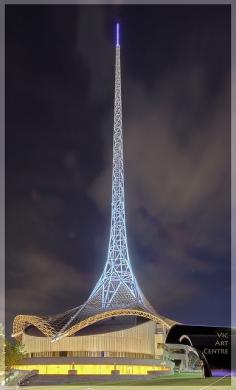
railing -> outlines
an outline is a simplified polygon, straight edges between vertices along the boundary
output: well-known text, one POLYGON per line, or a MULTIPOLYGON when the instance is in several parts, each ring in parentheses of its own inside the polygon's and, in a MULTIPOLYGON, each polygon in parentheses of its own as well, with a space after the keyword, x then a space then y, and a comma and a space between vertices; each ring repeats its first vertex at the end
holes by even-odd
POLYGON ((0 389, 6 389, 8 388, 15 389, 13 388, 18 389, 20 384, 31 377, 37 374, 38 372, 37 370, 25 371, 15 370, 7 376, 5 376, 5 380, 1 383, 0 389))
POLYGON ((23 378, 21 378, 18 383, 20 385, 24 383, 24 382, 28 380, 32 377, 38 374, 38 370, 33 370, 29 372, 28 371, 28 375, 27 373, 23 378))

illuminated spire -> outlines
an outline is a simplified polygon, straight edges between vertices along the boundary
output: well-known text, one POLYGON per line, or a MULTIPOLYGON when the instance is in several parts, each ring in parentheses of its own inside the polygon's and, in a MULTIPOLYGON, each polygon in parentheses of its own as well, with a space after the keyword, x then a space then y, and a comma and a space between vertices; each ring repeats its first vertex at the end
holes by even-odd
POLYGON ((102 273, 92 292, 83 305, 74 308, 64 313, 55 316, 43 317, 24 315, 19 315, 15 317, 13 325, 13 337, 19 338, 27 327, 32 325, 54 342, 66 336, 75 335, 78 331, 99 321, 104 320, 118 316, 132 316, 145 318, 161 325, 167 330, 176 322, 157 314, 154 309, 147 300, 139 287, 132 270, 129 255, 127 242, 125 208, 124 183, 123 144, 122 115, 121 81, 120 58, 119 24, 116 24, 116 47, 115 80, 114 116, 113 135, 113 150, 112 185, 111 221, 108 251, 106 262, 102 273))
POLYGON ((102 274, 90 296, 88 302, 93 303, 96 305, 101 305, 103 309, 107 308, 124 307, 133 303, 148 304, 141 291, 138 285, 135 277, 132 271, 129 255, 127 242, 125 208, 124 183, 123 148, 122 111, 121 80, 120 57, 119 30, 119 25, 117 22, 116 27, 116 52, 115 75, 114 123, 113 132, 113 158, 112 181, 111 225, 110 230, 110 235, 107 260, 102 274))
POLYGON ((123 146, 122 113, 121 80, 120 57, 119 32, 119 23, 116 26, 116 51, 115 74, 114 124, 113 127, 113 153, 112 186, 111 220, 109 244, 107 258, 103 272, 88 299, 83 305, 79 307, 61 329, 59 333, 54 337, 54 341, 60 338, 62 334, 66 332, 70 325, 76 322, 79 317, 83 316, 86 311, 90 313, 116 309, 135 308, 141 308, 155 314, 155 311, 146 299, 138 285, 135 277, 133 273, 129 257, 127 241, 125 208, 124 185, 123 146))
POLYGON ((117 23, 116 28, 116 45, 119 46, 119 23, 117 23))

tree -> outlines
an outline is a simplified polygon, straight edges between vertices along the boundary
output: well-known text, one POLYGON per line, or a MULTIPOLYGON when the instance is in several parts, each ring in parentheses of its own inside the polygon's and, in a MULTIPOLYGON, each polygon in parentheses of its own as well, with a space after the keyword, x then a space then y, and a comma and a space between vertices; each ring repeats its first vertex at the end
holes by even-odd
POLYGON ((22 343, 16 341, 11 343, 10 341, 6 339, 5 342, 5 365, 6 371, 10 371, 14 366, 20 363, 24 357, 25 353, 24 351, 24 347, 22 343))

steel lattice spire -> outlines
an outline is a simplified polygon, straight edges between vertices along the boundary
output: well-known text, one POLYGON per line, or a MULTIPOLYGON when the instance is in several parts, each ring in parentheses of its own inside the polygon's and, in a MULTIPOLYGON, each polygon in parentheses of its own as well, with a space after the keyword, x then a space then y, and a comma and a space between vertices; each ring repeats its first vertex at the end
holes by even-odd
POLYGON ((125 209, 124 182, 123 145, 122 114, 121 79, 120 54, 119 31, 119 25, 117 23, 116 38, 115 86, 114 111, 113 144, 112 190, 110 239, 109 240, 108 255, 103 272, 88 299, 83 305, 77 308, 74 313, 61 329, 54 339, 60 338, 60 335, 68 329, 70 325, 76 322, 78 318, 103 311, 121 308, 139 307, 154 313, 156 312, 147 300, 139 287, 133 272, 130 262, 127 241, 125 209))
POLYGON ((115 82, 114 117, 113 140, 112 196, 111 219, 111 225, 107 259, 102 274, 89 297, 83 305, 79 306, 60 314, 47 317, 41 317, 29 315, 19 315, 15 317, 13 325, 13 336, 17 338, 21 336, 25 329, 31 324, 54 342, 64 337, 74 335, 80 330, 97 322, 118 316, 129 316, 142 317, 152 321, 168 329, 177 322, 159 315, 149 303, 140 289, 133 273, 130 261, 127 242, 125 208, 124 183, 123 144, 122 117, 121 80, 120 59, 119 24, 117 24, 116 45, 115 82))
POLYGON ((102 305, 102 308, 112 308, 133 303, 144 304, 146 300, 139 288, 132 270, 130 262, 127 242, 125 208, 124 183, 123 146, 122 113, 121 78, 120 55, 119 30, 119 24, 117 24, 116 37, 116 52, 115 75, 114 119, 113 142, 113 158, 112 181, 112 201, 110 238, 109 242, 108 255, 104 270, 88 301, 96 301, 102 305))

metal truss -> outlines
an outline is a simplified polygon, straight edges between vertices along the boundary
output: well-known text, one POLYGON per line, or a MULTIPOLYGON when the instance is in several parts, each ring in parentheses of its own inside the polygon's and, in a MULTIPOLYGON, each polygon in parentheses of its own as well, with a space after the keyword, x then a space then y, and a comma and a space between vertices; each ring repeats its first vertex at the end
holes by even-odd
POLYGON ((13 325, 13 332, 12 337, 19 338, 21 338, 22 333, 27 326, 32 325, 33 325, 42 332, 45 336, 52 337, 55 333, 55 329, 49 324, 47 320, 41 317, 32 315, 18 315, 14 318, 13 325))
POLYGON ((138 285, 132 270, 128 251, 126 227, 125 207, 124 184, 123 142, 122 125, 122 109, 121 86, 120 52, 119 37, 119 25, 117 25, 116 63, 115 66, 115 88, 114 111, 113 151, 112 188, 111 219, 110 235, 107 260, 102 274, 88 300, 87 304, 91 303, 100 306, 104 309, 119 307, 128 303, 133 302, 144 304, 144 297, 138 285))
POLYGON ((53 341, 58 340, 76 322, 81 323, 80 320, 84 317, 83 313, 91 310, 96 313, 100 313, 101 309, 105 311, 110 310, 124 309, 131 306, 136 307, 141 306, 155 314, 155 311, 147 300, 139 287, 131 267, 128 249, 126 227, 124 184, 123 142, 122 119, 121 77, 119 34, 119 26, 117 25, 116 61, 115 66, 115 87, 114 110, 113 147, 112 187, 111 218, 110 235, 107 258, 103 272, 88 299, 83 305, 79 307, 62 327, 53 339, 53 341))
MULTIPOLYGON (((64 337, 73 335, 82 329, 99 321, 119 316, 136 316, 145 318, 151 320, 169 330, 176 322, 168 319, 159 315, 156 315, 146 311, 137 309, 129 308, 131 309, 121 309, 105 311, 89 317, 79 322, 72 326, 64 332, 60 332, 60 339, 64 337)), ((56 334, 56 329, 53 328, 48 321, 40 317, 35 316, 23 315, 19 315, 15 317, 13 325, 13 332, 12 337, 20 339, 25 328, 30 325, 33 325, 39 330, 47 337, 53 338, 56 334)))
POLYGON ((76 324, 63 334, 62 337, 69 336, 73 335, 74 334, 82 329, 99 321, 119 316, 136 316, 145 318, 153 321, 156 323, 161 325, 167 329, 171 329, 169 328, 175 323, 173 320, 173 322, 169 320, 159 316, 142 310, 134 309, 118 309, 120 310, 115 310, 105 311, 90 317, 76 324))

